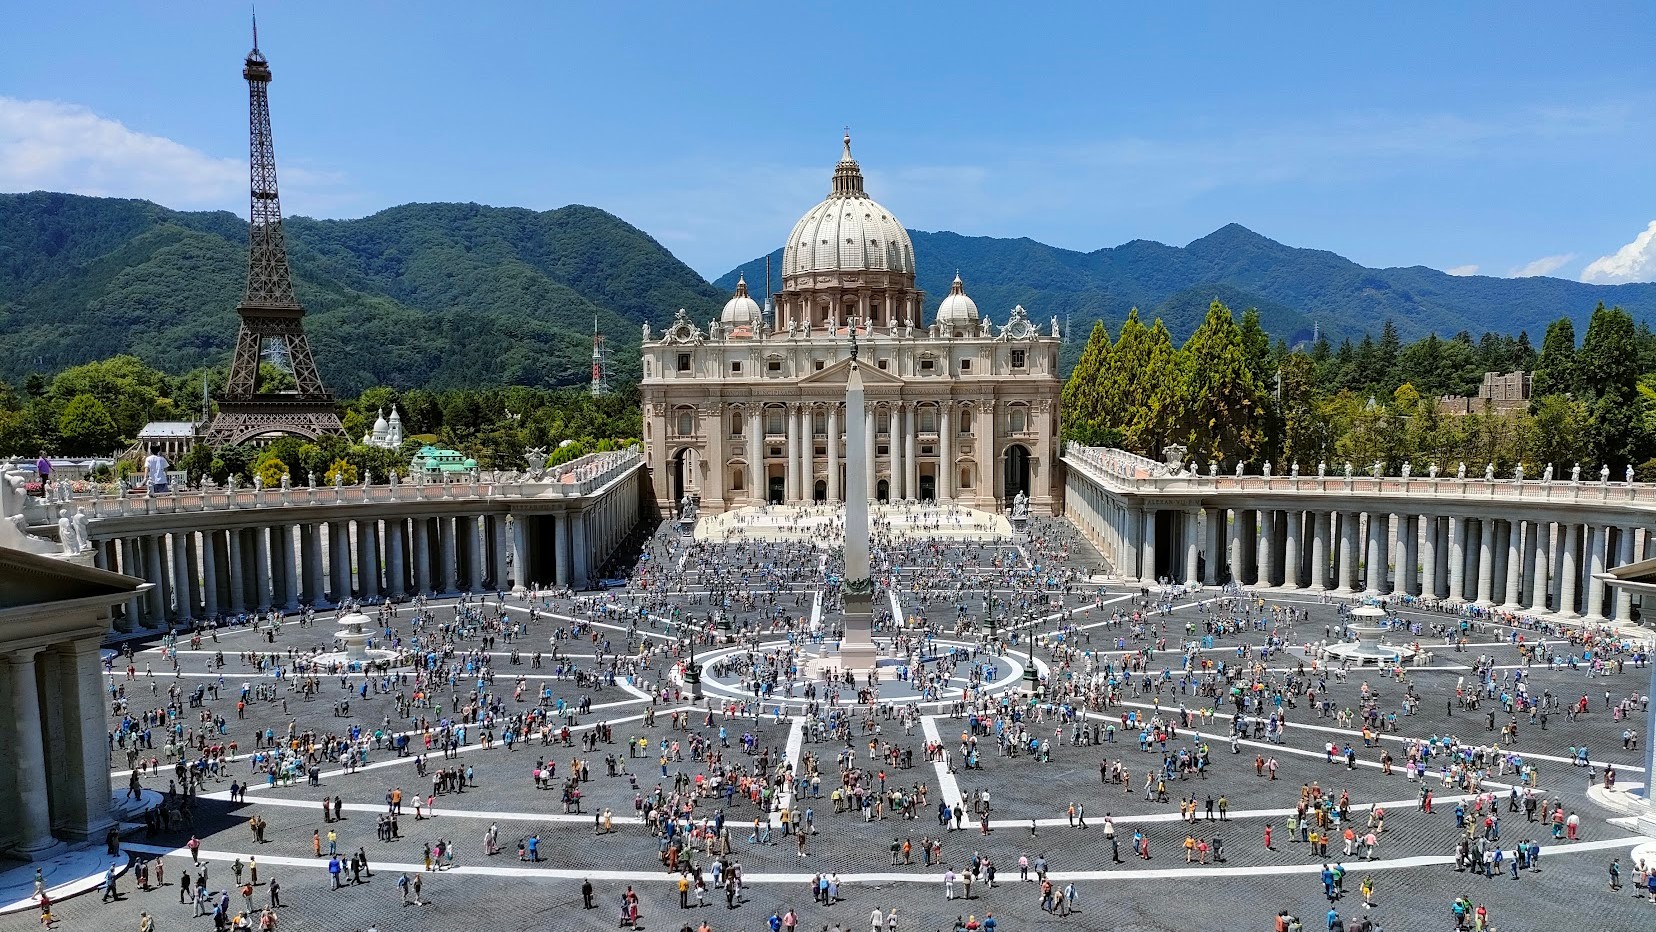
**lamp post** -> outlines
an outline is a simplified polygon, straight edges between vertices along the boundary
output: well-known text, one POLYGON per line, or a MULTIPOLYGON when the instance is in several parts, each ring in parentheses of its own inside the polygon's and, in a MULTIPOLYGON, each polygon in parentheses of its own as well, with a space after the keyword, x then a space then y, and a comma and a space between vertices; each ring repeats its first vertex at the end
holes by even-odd
POLYGON ((693 700, 700 700, 703 696, 701 682, 701 668, 695 661, 694 646, 695 634, 693 629, 687 629, 686 636, 689 646, 689 654, 685 670, 684 680, 689 689, 690 695, 693 700))
POLYGON ((1033 621, 1033 615, 1025 617, 1030 623, 1025 633, 1027 650, 1027 662, 1023 676, 1026 690, 1031 701, 1035 700, 1039 691, 1039 676, 1035 664, 1033 653, 1034 634, 1033 621))

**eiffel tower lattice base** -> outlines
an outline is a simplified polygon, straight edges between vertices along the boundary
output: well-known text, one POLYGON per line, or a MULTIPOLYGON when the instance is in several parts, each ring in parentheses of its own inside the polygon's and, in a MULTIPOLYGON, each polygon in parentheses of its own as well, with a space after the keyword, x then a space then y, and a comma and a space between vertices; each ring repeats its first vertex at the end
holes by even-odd
POLYGON ((323 436, 345 434, 332 400, 314 401, 286 395, 258 395, 247 401, 219 399, 217 413, 207 430, 203 439, 214 445, 238 444, 270 439, 277 435, 316 439, 323 436))

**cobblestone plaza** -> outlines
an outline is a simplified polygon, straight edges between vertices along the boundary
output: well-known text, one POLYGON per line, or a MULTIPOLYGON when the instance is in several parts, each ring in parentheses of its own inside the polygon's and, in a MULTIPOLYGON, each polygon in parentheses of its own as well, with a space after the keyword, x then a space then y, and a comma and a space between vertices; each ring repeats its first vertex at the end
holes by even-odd
MULTIPOLYGON (((186 760, 230 759, 207 776, 182 825, 131 829, 122 841, 132 856, 165 861, 165 887, 139 891, 129 870, 116 904, 83 895, 56 908, 68 927, 135 928, 146 911, 164 928, 213 926, 177 894, 195 836, 214 902, 226 890, 231 916, 246 908, 232 866, 258 864, 252 923, 280 884, 280 929, 615 928, 630 887, 644 928, 759 929, 793 909, 800 929, 868 928, 872 911, 896 912, 898 929, 945 929, 993 914, 998 928, 1269 929, 1282 909, 1325 929, 1324 864, 1344 864, 1343 894, 1334 904, 1347 925, 1364 913, 1385 930, 1450 929, 1452 900, 1465 894, 1501 928, 1648 929, 1656 904, 1637 898, 1631 850, 1642 841, 1587 797, 1609 763, 1622 784, 1645 780, 1623 733, 1641 722, 1647 671, 1610 642, 1592 649, 1519 618, 1464 619, 1420 605, 1393 605, 1397 640, 1420 643, 1421 659, 1400 669, 1328 668, 1315 647, 1337 636, 1342 604, 1310 595, 1129 589, 1096 581, 1097 554, 1061 519, 1045 519, 1015 537, 978 542, 916 536, 878 548, 877 636, 891 658, 874 683, 788 681, 794 663, 832 652, 838 580, 833 553, 796 542, 697 542, 668 525, 647 541, 627 587, 589 594, 489 595, 461 610, 451 600, 399 607, 380 643, 419 648, 417 666, 445 668, 447 681, 417 689, 411 669, 384 676, 299 671, 297 658, 333 643, 334 619, 224 629, 112 658, 108 678, 118 711, 150 738, 142 750, 114 750, 113 792, 129 790, 132 762, 164 761, 137 776, 150 805, 176 805, 182 771, 167 765, 167 726, 144 716, 176 699, 173 723, 194 745, 186 760), (1538 863, 1491 877, 1456 870, 1457 808, 1492 848, 1539 843, 1538 863), (1331 835, 1326 857, 1288 831, 1303 798, 1348 801, 1343 822, 1310 825, 1331 835), (272 781, 254 754, 267 730, 277 744, 317 749, 292 781, 272 781), (641 814, 675 797, 689 837, 682 857, 641 814), (372 873, 332 890, 329 837, 342 857, 361 850, 372 873), (1539 820, 1556 804, 1580 823, 1572 842, 1526 812, 1531 783, 1539 820), (705 698, 692 700, 680 670, 693 639, 705 698), (464 780, 415 810, 443 768, 459 768, 464 780), (1508 714, 1516 673, 1539 709, 1508 714), (394 839, 379 832, 391 793, 403 797, 394 839), (1068 915, 1043 910, 1042 865, 1068 915), (1418 741, 1433 742, 1422 780, 1407 765, 1418 741), (449 841, 454 858, 426 871, 426 851, 449 841), (337 738, 355 730, 356 763, 342 764, 337 738), (402 874, 420 877, 419 904, 405 903, 402 874), (1371 855, 1362 843, 1378 807, 1383 820, 1371 855), (1608 890, 1606 867, 1619 856, 1624 888, 1608 890), (815 894, 818 879, 832 881, 839 899, 827 906, 815 894), (716 878, 741 876, 736 907, 716 878), (542 713, 505 742, 514 715, 542 713), (1028 669, 1041 676, 1037 702, 1027 699, 1028 669), (1343 827, 1356 828, 1356 851, 1346 854, 1343 827), (1246 718, 1246 735, 1232 741, 1235 714, 1246 718), (539 861, 519 859, 532 835, 539 861), (1493 798, 1500 824, 1483 828, 1493 798), (1371 910, 1359 889, 1372 878, 1371 910)), ((0 917, 0 929, 32 926, 33 911, 0 917)))

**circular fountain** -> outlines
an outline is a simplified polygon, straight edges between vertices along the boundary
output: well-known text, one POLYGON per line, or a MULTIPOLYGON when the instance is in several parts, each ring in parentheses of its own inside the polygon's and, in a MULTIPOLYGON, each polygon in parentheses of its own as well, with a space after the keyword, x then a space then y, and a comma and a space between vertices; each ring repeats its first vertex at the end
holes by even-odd
POLYGON ((344 645, 344 649, 322 653, 317 659, 322 664, 342 664, 353 669, 359 669, 370 663, 392 661, 396 655, 394 651, 367 647, 374 636, 364 629, 376 625, 373 618, 359 611, 351 611, 340 618, 341 627, 335 634, 336 639, 344 645))
POLYGON ((1331 656, 1362 664, 1373 663, 1379 665, 1398 663, 1413 657, 1417 652, 1414 647, 1384 641, 1391 632, 1388 615, 1383 607, 1373 604, 1365 604, 1351 610, 1345 628, 1349 640, 1329 645, 1326 650, 1331 656))

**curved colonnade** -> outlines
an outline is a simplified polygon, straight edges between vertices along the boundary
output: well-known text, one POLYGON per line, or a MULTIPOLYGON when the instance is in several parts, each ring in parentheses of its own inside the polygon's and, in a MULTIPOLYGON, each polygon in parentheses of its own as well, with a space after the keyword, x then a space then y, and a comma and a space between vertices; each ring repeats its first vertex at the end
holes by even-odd
POLYGON ((1070 445, 1065 450, 1065 514, 1089 537, 1123 578, 1211 585, 1227 583, 1346 594, 1402 595, 1463 601, 1510 611, 1625 623, 1633 620, 1631 593, 1607 588, 1599 573, 1656 555, 1656 485, 1629 482, 1521 481, 1450 477, 1197 475, 1173 472, 1161 464, 1123 451, 1070 445))
POLYGON ((113 613, 113 630, 123 633, 245 612, 333 607, 344 601, 521 589, 531 584, 581 587, 595 582, 598 568, 640 521, 642 455, 633 452, 586 457, 542 481, 472 481, 349 487, 196 491, 124 498, 78 496, 36 507, 84 512, 95 565, 154 584, 113 613))

